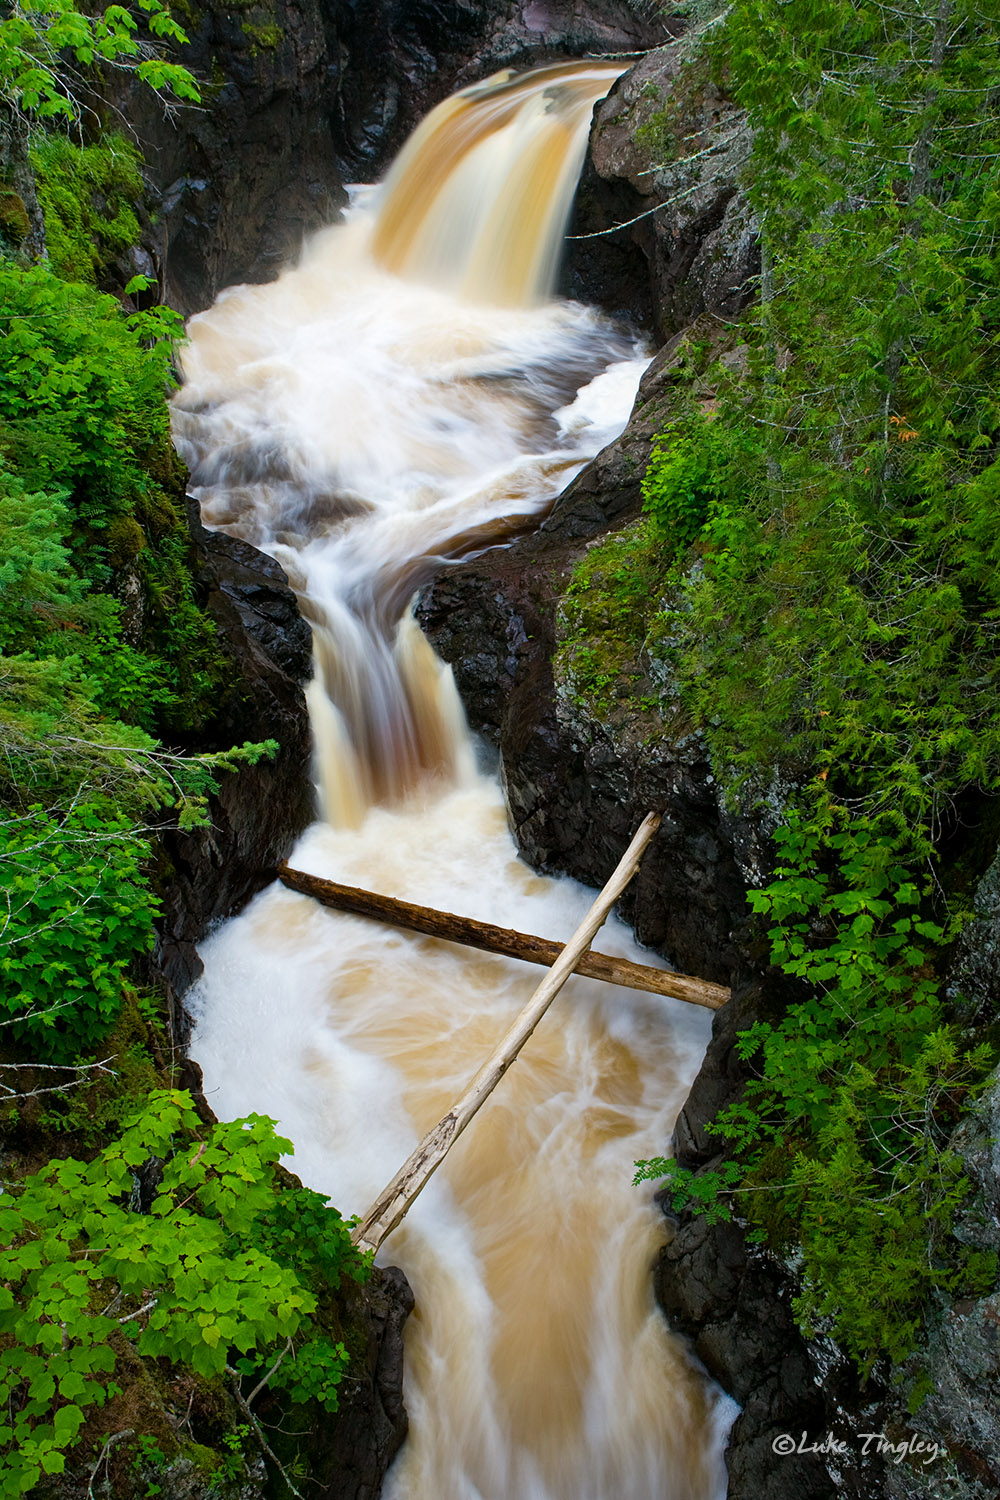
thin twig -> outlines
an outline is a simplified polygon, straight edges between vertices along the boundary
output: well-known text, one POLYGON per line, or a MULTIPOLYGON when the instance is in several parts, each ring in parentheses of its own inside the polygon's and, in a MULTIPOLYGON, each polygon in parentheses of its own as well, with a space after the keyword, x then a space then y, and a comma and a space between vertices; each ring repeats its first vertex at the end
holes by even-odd
MULTIPOLYGON (((95 1500, 93 1489, 93 1485, 101 1466, 109 1456, 111 1448, 116 1444, 134 1435, 134 1429, 124 1429, 110 1436, 106 1441, 99 1457, 91 1473, 88 1485, 88 1500, 95 1500)), ((110 1488, 109 1479, 106 1486, 110 1488)))
POLYGON ((267 1442, 259 1422, 249 1405, 241 1390, 239 1373, 232 1367, 227 1364, 226 1371, 231 1377, 233 1391, 238 1403, 251 1424, 263 1451, 274 1463, 295 1500, 304 1500, 290 1479, 284 1467, 267 1442))
POLYGON ((284 1348, 269 1371, 263 1377, 247 1398, 248 1404, 252 1403, 260 1392, 269 1382, 287 1355, 294 1352, 291 1336, 289 1337, 284 1348))
POLYGON ((154 1296, 140 1308, 134 1312, 118 1319, 119 1324, 124 1324, 133 1320, 152 1310, 158 1304, 158 1297, 154 1296))

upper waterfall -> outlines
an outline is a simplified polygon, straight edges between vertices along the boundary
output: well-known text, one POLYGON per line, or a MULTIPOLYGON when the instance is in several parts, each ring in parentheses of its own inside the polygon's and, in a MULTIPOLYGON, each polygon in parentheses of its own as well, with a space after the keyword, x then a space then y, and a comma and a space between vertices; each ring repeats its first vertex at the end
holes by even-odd
POLYGON ((557 64, 520 75, 505 71, 458 93, 434 109, 403 148, 386 181, 372 241, 377 262, 400 275, 454 289, 462 298, 512 307, 534 306, 552 292, 566 223, 586 150, 593 107, 624 69, 619 62, 557 64))
POLYGON ((357 826, 370 806, 397 803, 430 779, 452 784, 468 761, 461 711, 449 674, 406 617, 411 596, 443 560, 510 538, 534 524, 578 470, 625 425, 645 358, 636 336, 580 304, 539 300, 554 268, 595 101, 621 71, 619 64, 566 64, 513 78, 503 74, 442 104, 416 133, 379 191, 360 193, 346 223, 314 236, 297 264, 269 286, 232 288, 207 312, 192 319, 180 357, 185 383, 174 404, 174 431, 206 524, 244 538, 279 559, 313 628, 315 676, 310 692, 318 780, 325 815, 338 826, 357 826))

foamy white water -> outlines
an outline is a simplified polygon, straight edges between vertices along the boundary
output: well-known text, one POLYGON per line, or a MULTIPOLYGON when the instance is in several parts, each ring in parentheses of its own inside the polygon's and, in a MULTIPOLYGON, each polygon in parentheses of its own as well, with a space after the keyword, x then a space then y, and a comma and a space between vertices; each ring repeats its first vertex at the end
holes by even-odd
MULTIPOLYGON (((347 225, 318 235, 297 267, 266 288, 234 288, 192 323, 175 425, 207 523, 246 537, 283 562, 315 631, 316 676, 309 693, 324 820, 304 835, 291 863, 318 875, 565 940, 593 899, 578 885, 537 877, 516 857, 497 784, 478 775, 454 685, 409 616, 410 595, 443 558, 467 553, 532 524, 579 468, 624 426, 647 355, 633 337, 589 308, 542 301, 555 219, 565 216, 591 106, 617 70, 573 67, 471 90, 430 118, 382 195, 361 195, 347 225), (522 271, 488 270, 506 202, 505 253, 522 271), (492 198, 481 178, 497 170, 492 198)), ((632 1161, 663 1151, 708 1037, 709 1016, 679 1003, 574 978, 380 1256, 405 1268, 418 1299, 407 1333, 406 1397, 412 1432, 387 1484, 388 1500, 717 1500, 726 1490, 720 1446, 732 1410, 693 1368, 653 1304, 650 1272, 662 1226, 647 1189, 631 1188, 632 1161)), ((425 1132, 460 1093, 538 982, 537 969, 331 912, 277 885, 205 943, 192 1046, 217 1114, 270 1113, 297 1145, 292 1168, 349 1214, 363 1212, 425 1132)), ((647 961, 621 925, 610 923, 596 947, 647 961)))

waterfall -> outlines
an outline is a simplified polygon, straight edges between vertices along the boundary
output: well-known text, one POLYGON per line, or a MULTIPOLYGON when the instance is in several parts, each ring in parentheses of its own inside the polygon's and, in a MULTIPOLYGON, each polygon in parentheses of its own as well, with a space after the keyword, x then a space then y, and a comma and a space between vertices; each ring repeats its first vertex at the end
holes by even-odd
MULTIPOLYGON (((593 107, 621 68, 588 62, 493 78, 438 107, 417 131, 379 190, 358 190, 346 223, 319 233, 274 284, 230 289, 190 326, 173 426, 207 525, 246 538, 281 561, 314 631, 315 676, 308 690, 323 818, 301 839, 292 863, 316 874, 556 938, 568 937, 591 897, 572 882, 538 878, 515 857, 496 780, 479 772, 450 673, 436 658, 409 613, 413 593, 442 563, 529 530, 575 473, 624 427, 648 355, 634 335, 593 310, 547 297, 593 107)), ((676 1002, 575 979, 380 1256, 405 1268, 418 1299, 407 1333, 406 1392, 412 1432, 387 1481, 387 1500, 718 1500, 726 1488, 720 1446, 732 1409, 693 1366, 653 1305, 650 1271, 663 1224, 646 1190, 631 1188, 632 1160, 662 1151, 708 1037, 708 1016, 676 1002)), ((476 1070, 538 979, 527 966, 334 914, 276 885, 202 945, 205 973, 191 1001, 198 1022, 192 1043, 214 1110, 225 1118, 256 1110, 272 1115, 297 1145, 292 1168, 349 1213, 361 1212, 476 1070)), ((601 948, 649 962, 618 922, 602 932, 601 948)))
POLYGON ((402 151, 386 180, 384 205, 374 234, 373 249, 379 262, 398 274, 454 289, 467 301, 483 300, 516 308, 543 302, 554 280, 563 234, 587 144, 592 108, 623 70, 615 62, 561 64, 520 75, 502 73, 455 95, 430 114, 402 151))

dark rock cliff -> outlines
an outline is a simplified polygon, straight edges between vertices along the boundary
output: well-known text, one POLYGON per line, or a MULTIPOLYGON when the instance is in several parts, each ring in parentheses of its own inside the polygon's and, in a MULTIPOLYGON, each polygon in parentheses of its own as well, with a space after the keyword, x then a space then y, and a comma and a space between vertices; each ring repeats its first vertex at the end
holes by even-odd
POLYGON ((403 1326, 414 1305, 414 1296, 401 1269, 375 1269, 371 1282, 350 1294, 358 1304, 352 1312, 364 1343, 364 1353, 352 1349, 349 1379, 342 1388, 339 1410, 326 1426, 312 1435, 310 1443, 310 1478, 318 1487, 310 1492, 329 1500, 377 1500, 386 1473, 406 1437, 408 1421, 402 1397, 403 1361, 403 1326))
POLYGON ((722 321, 732 321, 751 298, 760 266, 755 222, 738 178, 751 144, 744 114, 717 88, 685 37, 648 54, 620 80, 596 112, 589 155, 578 192, 563 277, 563 291, 630 317, 651 330, 661 342, 706 313, 722 321))
POLYGON ((309 728, 303 688, 311 675, 311 637, 280 565, 245 543, 203 528, 192 502, 189 518, 195 556, 196 580, 206 610, 217 626, 220 644, 231 666, 228 689, 202 739, 202 748, 221 748, 247 741, 277 740, 277 755, 222 778, 219 792, 210 801, 211 828, 165 834, 162 844, 166 861, 163 914, 155 962, 175 997, 180 997, 202 970, 194 947, 213 922, 233 914, 272 878, 275 867, 313 815, 309 728))
POLYGON ((644 378, 632 424, 571 486, 535 535, 441 576, 423 595, 417 615, 439 653, 451 664, 472 725, 499 746, 510 817, 521 853, 540 870, 568 872, 596 886, 606 881, 638 821, 635 810, 665 809, 666 817, 621 905, 641 941, 667 950, 677 962, 713 979, 725 979, 736 958, 732 929, 741 919, 743 890, 730 839, 719 824, 711 773, 703 746, 694 733, 648 738, 653 725, 626 714, 602 724, 589 720, 553 683, 554 605, 586 543, 634 517, 640 505, 639 480, 655 433, 663 426, 680 354, 668 345, 644 378))
POLYGON ((45 228, 29 157, 27 126, 24 117, 0 100, 0 254, 8 256, 24 255, 34 260, 45 252, 45 228))

